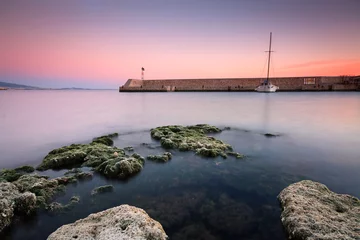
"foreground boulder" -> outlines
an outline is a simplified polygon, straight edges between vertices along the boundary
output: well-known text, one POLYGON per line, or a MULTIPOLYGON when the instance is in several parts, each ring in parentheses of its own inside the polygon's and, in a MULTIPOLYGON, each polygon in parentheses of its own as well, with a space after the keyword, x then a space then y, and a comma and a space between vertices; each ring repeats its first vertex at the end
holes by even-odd
POLYGON ((99 240, 116 239, 131 240, 129 239, 146 240, 164 240, 168 238, 160 223, 150 218, 144 210, 127 205, 121 205, 95 214, 91 214, 86 218, 79 220, 74 223, 65 225, 59 228, 48 237, 48 240, 73 239, 95 239, 99 240))
POLYGON ((293 184, 284 189, 278 196, 283 209, 281 216, 281 220, 288 234, 291 239, 321 240, 336 239, 360 239, 360 200, 352 196, 344 194, 337 194, 329 190, 325 185, 308 180, 304 180, 293 184))
POLYGON ((5 228, 10 225, 13 219, 14 215, 27 215, 31 213, 35 209, 36 205, 36 198, 35 194, 28 192, 20 193, 17 187, 13 184, 9 182, 1 182, 0 185, 0 232, 5 228))
POLYGON ((205 124, 200 124, 192 126, 186 126, 186 127, 178 125, 164 126, 151 129, 151 137, 157 140, 160 140, 161 146, 167 149, 178 149, 181 151, 193 151, 197 154, 206 157, 216 157, 221 156, 226 159, 228 152, 232 151, 231 145, 225 143, 211 136, 207 136, 206 134, 213 133, 218 133, 222 131, 217 127, 205 124))

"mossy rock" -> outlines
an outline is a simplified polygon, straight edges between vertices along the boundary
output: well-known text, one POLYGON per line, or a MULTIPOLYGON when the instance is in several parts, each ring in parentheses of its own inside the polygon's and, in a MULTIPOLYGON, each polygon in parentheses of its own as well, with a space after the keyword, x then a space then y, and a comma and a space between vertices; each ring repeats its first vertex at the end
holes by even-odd
POLYGON ((91 195, 97 195, 101 193, 112 192, 114 189, 113 185, 103 185, 105 186, 100 186, 95 188, 91 191, 91 195))
POLYGON ((189 126, 183 127, 185 126, 176 125, 164 126, 151 129, 151 135, 153 139, 159 140, 162 147, 166 149, 177 149, 181 151, 194 151, 195 153, 204 157, 214 158, 220 156, 226 158, 228 152, 232 151, 232 146, 221 141, 211 136, 207 136, 206 134, 213 133, 218 133, 222 131, 217 127, 205 124, 199 124, 197 125, 189 126))
POLYGON ((28 175, 23 175, 17 180, 12 183, 18 188, 20 192, 33 192, 36 196, 36 204, 39 208, 45 206, 47 201, 49 200, 55 195, 61 192, 64 192, 66 188, 63 184, 61 184, 55 179, 49 180, 47 176, 43 176, 36 174, 32 174, 28 175))
POLYGON ((245 156, 242 154, 235 152, 228 152, 227 154, 231 156, 233 156, 238 159, 243 159, 245 156))
POLYGON ((165 152, 164 154, 160 155, 151 155, 147 156, 147 160, 158 162, 164 162, 164 163, 169 161, 172 157, 172 154, 169 152, 165 152))
POLYGON ((22 174, 13 169, 2 169, 0 173, 0 179, 3 179, 5 181, 11 182, 15 181, 21 177, 22 175, 22 174))
POLYGON ((95 167, 101 164, 106 161, 118 158, 118 157, 125 156, 125 154, 124 150, 116 147, 111 147, 101 144, 96 144, 92 143, 89 147, 89 151, 84 159, 82 166, 91 167, 95 167))
POLYGON ((50 151, 41 164, 36 169, 42 171, 49 169, 60 169, 78 166, 80 165, 94 167, 109 159, 116 153, 124 156, 124 150, 114 147, 110 147, 113 143, 111 138, 117 136, 117 133, 116 133, 96 138, 89 144, 73 144, 69 146, 66 146, 50 151))
POLYGON ((112 139, 113 138, 117 137, 118 135, 118 133, 112 133, 114 134, 105 135, 100 137, 94 138, 92 142, 94 143, 98 143, 103 144, 108 146, 112 146, 114 143, 112 139))
POLYGON ((35 171, 35 168, 31 166, 25 165, 26 166, 22 166, 14 169, 15 171, 20 172, 27 173, 31 173, 35 171))
POLYGON ((95 168, 95 171, 99 172, 108 177, 113 178, 125 179, 130 177, 138 173, 142 170, 144 162, 143 159, 139 159, 134 157, 129 157, 121 156, 123 157, 119 157, 104 162, 95 168))
POLYGON ((89 146, 84 144, 73 144, 69 146, 66 146, 50 151, 48 155, 44 158, 43 162, 37 167, 37 170, 44 171, 42 170, 53 169, 60 169, 65 168, 70 166, 78 165, 83 163, 88 151, 89 151, 89 146))

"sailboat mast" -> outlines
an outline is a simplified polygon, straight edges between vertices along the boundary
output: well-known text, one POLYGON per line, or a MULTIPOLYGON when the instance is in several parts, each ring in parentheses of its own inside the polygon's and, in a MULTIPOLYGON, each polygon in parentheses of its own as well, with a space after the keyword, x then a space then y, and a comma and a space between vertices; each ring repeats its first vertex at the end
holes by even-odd
POLYGON ((272 32, 270 32, 270 41, 268 55, 268 63, 267 78, 267 82, 269 85, 269 77, 270 63, 271 53, 272 37, 272 32))

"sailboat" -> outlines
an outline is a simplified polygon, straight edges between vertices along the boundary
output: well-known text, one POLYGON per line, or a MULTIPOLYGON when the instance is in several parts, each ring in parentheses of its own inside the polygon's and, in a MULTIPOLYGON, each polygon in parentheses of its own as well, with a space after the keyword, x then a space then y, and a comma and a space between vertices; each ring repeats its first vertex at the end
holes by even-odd
POLYGON ((270 64, 271 51, 272 37, 272 32, 270 32, 270 41, 268 55, 268 62, 267 77, 265 81, 259 86, 255 89, 255 91, 260 92, 264 92, 268 93, 275 92, 280 88, 278 86, 274 85, 270 82, 269 76, 270 64))

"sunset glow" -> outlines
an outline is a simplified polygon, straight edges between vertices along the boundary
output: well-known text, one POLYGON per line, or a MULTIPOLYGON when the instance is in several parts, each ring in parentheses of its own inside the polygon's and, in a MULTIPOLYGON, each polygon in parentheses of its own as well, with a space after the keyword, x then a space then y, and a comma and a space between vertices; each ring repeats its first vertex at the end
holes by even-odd
POLYGON ((143 0, 123 1, 40 1, 23 1, 13 0, 0 2, 0 54, 0 81, 14 82, 45 87, 67 87, 72 86, 110 88, 116 88, 130 78, 140 78, 141 67, 145 67, 145 79, 180 78, 261 77, 265 75, 264 66, 269 39, 269 31, 273 31, 273 60, 271 76, 360 75, 360 33, 359 29, 360 17, 360 1, 317 0, 315 4, 311 1, 287 1, 283 0, 265 1, 222 1, 218 0, 150 1, 143 0))

